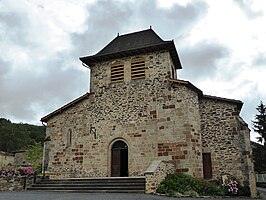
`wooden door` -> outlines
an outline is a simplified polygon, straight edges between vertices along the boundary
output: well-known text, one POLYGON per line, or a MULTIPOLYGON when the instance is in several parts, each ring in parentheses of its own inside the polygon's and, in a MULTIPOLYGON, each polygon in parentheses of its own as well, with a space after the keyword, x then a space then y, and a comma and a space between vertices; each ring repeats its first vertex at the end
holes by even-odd
POLYGON ((211 179, 212 177, 212 168, 211 157, 211 153, 203 153, 203 171, 204 179, 211 179))
POLYGON ((118 177, 120 176, 121 166, 120 162, 121 158, 121 153, 120 149, 112 149, 112 158, 111 169, 112 167, 111 172, 111 176, 114 177, 118 177))
POLYGON ((118 141, 114 143, 111 150, 111 176, 114 177, 122 177, 128 176, 128 148, 126 143, 122 141, 118 141))

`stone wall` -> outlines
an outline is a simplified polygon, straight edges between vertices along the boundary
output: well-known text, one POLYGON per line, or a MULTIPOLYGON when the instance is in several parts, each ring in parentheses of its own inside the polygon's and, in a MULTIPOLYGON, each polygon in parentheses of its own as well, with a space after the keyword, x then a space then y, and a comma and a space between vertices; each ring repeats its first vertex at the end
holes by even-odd
POLYGON ((252 148, 250 142, 250 131, 247 124, 245 122, 241 117, 238 117, 238 124, 237 128, 239 135, 239 144, 240 150, 242 153, 242 158, 241 162, 243 175, 243 184, 248 184, 250 188, 252 197, 256 197, 257 196, 256 185, 256 181, 254 167, 252 155, 252 148))
POLYGON ((169 162, 164 161, 160 160, 156 160, 152 162, 152 163, 149 167, 144 174, 145 174, 146 182, 146 193, 154 193, 158 187, 158 186, 165 178, 167 174, 170 174, 175 172, 175 165, 169 162))
POLYGON ((255 174, 257 184, 258 183, 266 183, 266 174, 255 174))
POLYGON ((112 61, 99 63, 91 68, 91 82, 92 92, 90 96, 49 119, 47 127, 47 136, 51 137, 50 146, 48 171, 58 177, 78 177, 111 176, 111 148, 113 143, 118 140, 124 141, 128 146, 128 156, 129 176, 143 175, 144 172, 153 161, 159 159, 170 161, 175 164, 177 171, 182 171, 197 176, 202 176, 202 167, 201 144, 198 93, 182 84, 172 87, 167 80, 170 78, 171 65, 172 65, 169 53, 165 52, 158 52, 141 55, 145 58, 146 74, 146 79, 130 80, 128 71, 132 57, 121 59, 125 64, 125 81, 120 83, 111 83, 110 74, 110 65, 112 61), (96 138, 90 134, 90 127, 95 127, 96 133, 96 138), (69 144, 68 136, 71 132, 71 144, 69 144))
POLYGON ((19 166, 22 165, 30 165, 29 161, 27 161, 26 151, 24 150, 20 151, 15 152, 14 164, 19 166))
POLYGON ((33 176, 21 176, 17 177, 0 177, 0 191, 19 191, 27 189, 27 187, 31 186, 33 184, 34 178, 33 176))
POLYGON ((0 167, 5 166, 9 164, 14 164, 14 154, 9 153, 0 151, 0 167))
POLYGON ((202 138, 202 143, 203 153, 211 153, 213 178, 220 178, 221 174, 226 174, 228 173, 238 178, 242 179, 241 156, 241 151, 239 151, 239 136, 237 130, 237 119, 239 112, 236 104, 226 102, 212 99, 205 98, 201 100, 200 105, 201 116, 202 138))
POLYGON ((252 196, 256 196, 256 191, 254 173, 253 164, 251 159, 252 151, 250 145, 249 130, 246 124, 239 116, 240 109, 236 103, 232 101, 222 100, 218 98, 203 98, 200 102, 201 123, 202 137, 202 145, 203 153, 211 153, 212 171, 213 179, 220 179, 222 175, 229 175, 235 177, 242 185, 246 182, 249 183, 251 190, 252 196))

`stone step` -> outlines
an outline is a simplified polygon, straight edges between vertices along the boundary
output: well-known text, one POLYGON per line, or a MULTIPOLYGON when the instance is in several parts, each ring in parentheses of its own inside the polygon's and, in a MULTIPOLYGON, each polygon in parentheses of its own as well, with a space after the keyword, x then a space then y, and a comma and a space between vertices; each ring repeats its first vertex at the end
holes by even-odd
POLYGON ((50 187, 37 186, 33 187, 27 189, 32 189, 36 190, 36 189, 40 190, 38 189, 47 190, 96 190, 94 191, 99 190, 141 190, 145 189, 141 186, 135 187, 137 186, 133 187, 120 187, 122 186, 116 187, 108 187, 104 186, 100 187, 82 187, 74 186, 70 187, 64 186, 60 187, 56 186, 58 187, 50 187))
POLYGON ((54 187, 58 186, 63 187, 80 186, 78 187, 95 186, 93 187, 98 186, 98 187, 105 186, 143 186, 144 183, 140 182, 125 182, 121 183, 115 182, 114 183, 110 182, 103 182, 99 183, 95 182, 94 183, 90 182, 74 183, 68 182, 70 183, 43 183, 41 182, 34 185, 32 186, 47 187, 54 187))
POLYGON ((58 192, 62 192, 79 193, 145 193, 145 190, 138 190, 140 189, 136 190, 108 190, 110 189, 106 190, 70 190, 72 189, 66 190, 62 190, 64 189, 58 190, 49 190, 35 189, 31 189, 33 188, 29 189, 29 190, 34 191, 41 191, 58 192))
POLYGON ((145 182, 145 178, 139 178, 129 179, 131 178, 123 179, 119 179, 115 178, 117 179, 70 179, 54 180, 55 179, 42 180, 41 183, 46 184, 57 184, 66 183, 64 184, 73 183, 141 183, 145 182))
POLYGON ((134 193, 145 193, 145 177, 106 177, 104 178, 85 178, 79 179, 81 178, 75 179, 45 179, 40 181, 28 188, 28 190, 35 190, 52 191, 81 192, 112 192, 112 193, 116 192, 129 193, 127 192, 134 193))

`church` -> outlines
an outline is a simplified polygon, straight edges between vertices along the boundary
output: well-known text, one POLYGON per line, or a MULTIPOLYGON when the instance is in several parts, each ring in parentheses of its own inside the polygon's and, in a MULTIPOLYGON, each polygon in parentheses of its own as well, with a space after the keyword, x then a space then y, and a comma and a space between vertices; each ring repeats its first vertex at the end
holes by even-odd
POLYGON ((90 69, 90 91, 42 118, 42 122, 47 124, 46 131, 45 153, 44 159, 46 173, 52 178, 113 177, 128 177, 143 176, 160 168, 160 173, 180 172, 207 179, 220 179, 224 175, 234 176, 242 183, 248 183, 252 191, 255 187, 255 183, 250 142, 250 131, 247 125, 239 115, 243 104, 240 100, 230 99, 207 95, 189 81, 178 78, 176 71, 183 69, 173 40, 164 41, 152 28, 145 30, 117 36, 101 50, 94 55, 80 57, 83 66, 90 69), (163 163, 164 167, 160 167, 163 163))

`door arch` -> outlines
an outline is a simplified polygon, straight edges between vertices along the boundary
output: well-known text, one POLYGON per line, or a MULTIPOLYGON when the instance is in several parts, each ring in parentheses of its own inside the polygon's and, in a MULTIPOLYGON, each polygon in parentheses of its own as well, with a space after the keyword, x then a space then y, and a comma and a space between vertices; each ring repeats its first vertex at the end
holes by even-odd
POLYGON ((114 142, 111 149, 111 176, 114 177, 124 177, 128 176, 128 148, 127 144, 123 141, 121 140, 117 140, 119 141, 114 142))

